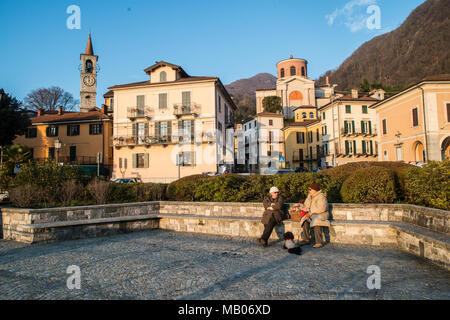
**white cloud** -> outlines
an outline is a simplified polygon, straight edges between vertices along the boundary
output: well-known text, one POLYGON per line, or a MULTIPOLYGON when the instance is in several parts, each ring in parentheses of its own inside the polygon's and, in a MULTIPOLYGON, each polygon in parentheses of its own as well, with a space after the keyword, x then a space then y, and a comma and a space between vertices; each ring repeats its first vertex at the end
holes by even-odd
POLYGON ((366 18, 367 20, 366 11, 367 7, 377 3, 377 0, 351 0, 344 5, 344 7, 337 9, 332 13, 325 16, 327 20, 328 25, 332 26, 335 22, 341 18, 344 20, 344 25, 348 27, 351 32, 356 32, 362 29, 366 26, 366 18))

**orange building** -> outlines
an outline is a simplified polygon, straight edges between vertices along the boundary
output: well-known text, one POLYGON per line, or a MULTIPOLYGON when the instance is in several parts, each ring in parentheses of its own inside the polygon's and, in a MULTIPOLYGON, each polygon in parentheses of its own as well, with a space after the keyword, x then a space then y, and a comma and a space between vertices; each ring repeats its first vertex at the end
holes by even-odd
POLYGON ((428 77, 397 94, 373 105, 370 108, 376 111, 376 117, 379 130, 378 141, 379 161, 403 161, 408 163, 419 164, 431 160, 437 161, 450 158, 450 74, 442 74, 428 77))

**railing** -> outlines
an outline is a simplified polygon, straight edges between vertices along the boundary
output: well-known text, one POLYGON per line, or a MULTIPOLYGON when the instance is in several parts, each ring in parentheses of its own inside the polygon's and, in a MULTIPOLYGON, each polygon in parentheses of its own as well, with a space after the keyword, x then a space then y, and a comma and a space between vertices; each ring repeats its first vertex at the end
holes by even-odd
MULTIPOLYGON (((59 156, 58 158, 58 162, 61 163, 69 163, 83 165, 93 165, 97 164, 97 158, 94 156, 78 156, 74 157, 66 156, 59 156)), ((50 162, 54 162, 56 161, 56 157, 52 158, 33 158, 34 163, 35 162, 41 163, 50 162)))
POLYGON ((199 105, 192 103, 190 105, 176 104, 173 105, 174 111, 173 115, 174 114, 176 116, 189 115, 196 114, 200 113, 200 109, 199 105))
POLYGON ((367 136, 377 136, 377 130, 374 128, 372 128, 371 132, 366 132, 362 130, 354 130, 356 131, 348 130, 347 129, 347 133, 344 128, 341 128, 341 135, 346 136, 360 136, 358 135, 367 136))
POLYGON ((131 119, 142 118, 146 117, 145 116, 145 112, 146 108, 144 107, 131 107, 127 109, 127 117, 131 119))
POLYGON ((178 143, 178 137, 166 136, 134 136, 121 136, 113 138, 113 145, 116 147, 124 146, 143 145, 150 145, 163 144, 178 143))

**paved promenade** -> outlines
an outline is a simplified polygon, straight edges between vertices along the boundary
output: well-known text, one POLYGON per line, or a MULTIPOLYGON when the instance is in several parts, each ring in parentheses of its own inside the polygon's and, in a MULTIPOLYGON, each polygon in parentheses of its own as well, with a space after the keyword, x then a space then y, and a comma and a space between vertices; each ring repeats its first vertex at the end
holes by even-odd
POLYGON ((303 256, 290 255, 282 249, 280 243, 274 243, 268 248, 263 248, 247 239, 179 233, 158 230, 108 237, 30 246, 0 239, 0 299, 450 299, 450 272, 415 257, 392 248, 362 247, 332 244, 320 249, 305 247, 303 256), (369 276, 366 272, 368 265, 378 265, 381 270, 381 290, 367 290, 366 281, 369 276), (65 283, 69 276, 66 271, 69 265, 78 265, 81 271, 81 289, 69 290, 65 283))

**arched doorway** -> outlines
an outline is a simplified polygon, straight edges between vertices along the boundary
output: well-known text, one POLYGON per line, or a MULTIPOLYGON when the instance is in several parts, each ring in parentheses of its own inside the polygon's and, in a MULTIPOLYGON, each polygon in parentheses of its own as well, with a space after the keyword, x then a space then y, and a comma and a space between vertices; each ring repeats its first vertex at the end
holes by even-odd
POLYGON ((418 141, 414 143, 414 160, 417 164, 417 162, 421 162, 424 163, 426 159, 425 154, 425 150, 423 144, 419 141, 418 141))
POLYGON ((450 136, 448 137, 446 137, 442 143, 441 150, 442 156, 442 160, 450 159, 450 136))

